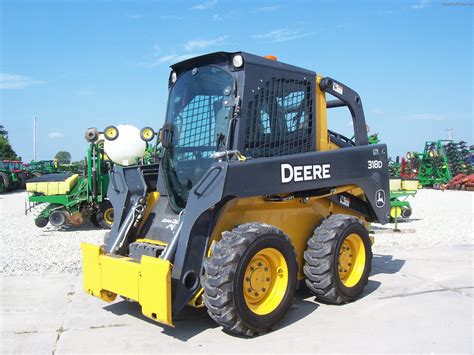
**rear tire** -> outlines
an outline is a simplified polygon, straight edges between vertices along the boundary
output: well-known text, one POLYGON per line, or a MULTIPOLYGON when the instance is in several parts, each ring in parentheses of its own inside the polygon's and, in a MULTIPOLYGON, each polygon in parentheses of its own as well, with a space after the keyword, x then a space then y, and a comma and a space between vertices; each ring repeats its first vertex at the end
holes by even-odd
POLYGON ((21 173, 19 173, 18 176, 19 181, 20 189, 25 189, 26 187, 27 176, 25 174, 21 173))
POLYGON ((280 230, 272 226, 260 223, 249 223, 238 226, 231 231, 223 232, 221 240, 213 244, 211 254, 204 262, 205 273, 201 278, 201 283, 204 289, 203 300, 211 317, 228 332, 248 336, 254 336, 269 330, 283 318, 293 301, 297 278, 297 264, 294 249, 288 237, 280 230))
POLYGON ((319 301, 331 304, 344 304, 355 300, 362 292, 367 283, 371 268, 372 258, 371 243, 367 230, 356 217, 345 215, 331 215, 316 228, 313 236, 309 239, 307 249, 304 254, 305 263, 304 270, 306 278, 306 284, 319 301))
POLYGON ((7 173, 3 172, 0 172, 0 179, 2 179, 4 187, 4 191, 7 192, 11 190, 12 188, 12 183, 13 183, 10 177, 7 173))

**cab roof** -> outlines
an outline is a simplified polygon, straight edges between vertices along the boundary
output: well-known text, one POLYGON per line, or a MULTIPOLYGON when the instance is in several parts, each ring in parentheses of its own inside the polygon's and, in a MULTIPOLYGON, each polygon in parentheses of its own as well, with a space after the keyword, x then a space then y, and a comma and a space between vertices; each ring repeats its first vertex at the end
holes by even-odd
POLYGON ((225 62, 232 66, 232 57, 238 54, 242 55, 244 59, 244 70, 247 65, 258 66, 274 70, 287 71, 309 76, 316 76, 315 72, 310 70, 284 63, 277 60, 273 60, 245 52, 225 52, 221 51, 207 54, 191 58, 171 65, 172 69, 177 72, 182 72, 204 64, 215 64, 225 62))

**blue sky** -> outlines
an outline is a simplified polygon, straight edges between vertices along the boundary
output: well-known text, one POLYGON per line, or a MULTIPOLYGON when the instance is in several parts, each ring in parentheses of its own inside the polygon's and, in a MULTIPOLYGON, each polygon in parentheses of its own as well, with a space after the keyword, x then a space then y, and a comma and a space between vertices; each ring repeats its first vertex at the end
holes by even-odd
MULTIPOLYGON (((207 0, 185 1, 43 1, 1 0, 1 32, 0 123, 8 128, 14 149, 27 161, 32 158, 32 116, 38 116, 38 140, 37 157, 43 159, 52 158, 58 150, 71 151, 74 160, 81 159, 87 150, 83 132, 90 126, 102 128, 110 124, 130 123, 138 127, 151 126, 157 129, 162 125, 165 113, 169 65, 187 57, 214 51, 245 51, 260 55, 273 54, 280 60, 336 78, 359 92, 362 98, 368 125, 389 145, 389 155, 404 154, 409 150, 421 150, 425 140, 447 138, 446 128, 453 128, 453 138, 473 143, 473 1, 419 1, 241 1, 207 0)), ((350 128, 347 113, 338 109, 330 117, 329 128, 348 134, 350 128)))

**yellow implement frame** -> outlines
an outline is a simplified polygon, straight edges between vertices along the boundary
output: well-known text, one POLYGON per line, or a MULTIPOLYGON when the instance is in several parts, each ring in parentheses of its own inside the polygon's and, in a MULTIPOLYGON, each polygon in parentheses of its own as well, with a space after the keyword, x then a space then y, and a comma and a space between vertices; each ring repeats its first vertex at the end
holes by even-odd
POLYGON ((98 246, 86 243, 81 244, 83 259, 83 287, 86 292, 107 302, 111 302, 119 295, 136 301, 141 305, 143 314, 147 317, 164 324, 172 326, 171 293, 171 274, 172 266, 170 261, 143 255, 140 262, 130 258, 113 255, 108 255, 98 246))

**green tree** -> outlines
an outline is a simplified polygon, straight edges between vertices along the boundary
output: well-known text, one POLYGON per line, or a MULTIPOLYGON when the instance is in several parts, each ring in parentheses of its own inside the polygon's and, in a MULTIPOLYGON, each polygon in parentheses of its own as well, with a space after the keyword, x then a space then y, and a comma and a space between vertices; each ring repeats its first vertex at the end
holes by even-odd
POLYGON ((10 143, 8 139, 8 132, 3 125, 0 125, 0 159, 5 159, 14 160, 18 159, 18 158, 10 143))
POLYGON ((73 162, 71 164, 77 165, 79 169, 79 170, 83 171, 85 168, 85 164, 84 160, 81 160, 73 162))
POLYGON ((69 152, 65 151, 60 151, 55 155, 55 159, 57 159, 60 165, 61 164, 69 164, 71 161, 71 155, 69 152))

